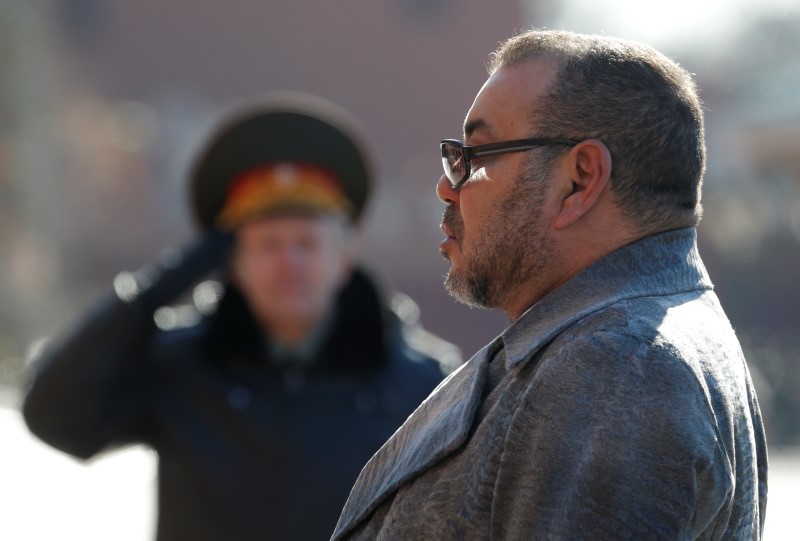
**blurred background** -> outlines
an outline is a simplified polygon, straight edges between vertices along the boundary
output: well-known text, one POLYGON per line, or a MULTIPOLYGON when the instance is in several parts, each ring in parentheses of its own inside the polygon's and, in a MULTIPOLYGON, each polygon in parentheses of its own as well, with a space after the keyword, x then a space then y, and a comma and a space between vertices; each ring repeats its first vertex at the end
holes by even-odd
POLYGON ((486 76, 487 54, 517 30, 535 26, 608 34, 645 41, 672 57, 696 75, 706 112, 709 159, 704 193, 705 217, 699 229, 700 248, 721 300, 745 348, 767 425, 772 469, 766 539, 792 539, 790 502, 800 497, 800 286, 800 5, 794 0, 723 0, 654 2, 629 0, 344 0, 329 3, 309 0, 230 0, 226 2, 99 0, 0 0, 0 518, 0 537, 9 541, 55 539, 149 539, 153 527, 154 457, 145 449, 132 449, 83 465, 40 444, 27 434, 16 410, 25 387, 24 362, 40 340, 65 328, 109 288, 116 273, 141 267, 195 235, 184 186, 191 159, 225 107, 235 100, 274 90, 301 90, 335 101, 357 116, 371 135, 380 181, 365 221, 362 260, 378 274, 387 290, 401 290, 418 301, 424 326, 461 347, 466 358, 503 330, 508 321, 498 313, 466 309, 449 298, 440 285, 447 266, 438 254, 442 206, 433 189, 440 174, 438 140, 460 136, 463 117, 486 76))

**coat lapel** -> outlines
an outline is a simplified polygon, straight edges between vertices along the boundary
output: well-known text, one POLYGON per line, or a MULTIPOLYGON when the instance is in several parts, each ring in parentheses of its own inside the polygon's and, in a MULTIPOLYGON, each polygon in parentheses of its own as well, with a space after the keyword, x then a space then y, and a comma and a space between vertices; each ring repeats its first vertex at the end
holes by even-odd
POLYGON ((363 469, 351 492, 331 541, 338 540, 352 530, 388 497, 402 485, 443 459, 461 446, 466 440, 476 413, 480 405, 487 376, 488 364, 499 343, 499 338, 484 348, 437 387, 400 428, 371 459, 363 469))

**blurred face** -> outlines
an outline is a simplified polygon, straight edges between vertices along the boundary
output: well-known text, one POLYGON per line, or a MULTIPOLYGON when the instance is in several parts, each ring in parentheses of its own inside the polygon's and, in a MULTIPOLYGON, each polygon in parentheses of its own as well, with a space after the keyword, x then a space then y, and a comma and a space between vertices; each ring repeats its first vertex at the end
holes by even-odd
POLYGON ((340 288, 349 276, 351 265, 351 242, 349 228, 341 219, 328 216, 272 216, 246 222, 237 231, 237 244, 232 263, 234 278, 256 317, 267 329, 291 326, 312 325, 329 311, 340 288))
MULTIPOLYGON (((531 298, 530 294, 545 277, 551 257, 552 242, 547 231, 548 215, 548 184, 549 172, 537 167, 536 150, 481 158, 473 161, 471 178, 454 190, 443 175, 436 189, 439 198, 447 204, 442 221, 442 228, 447 237, 440 246, 441 254, 452 263, 444 284, 453 297, 469 305, 486 308, 500 308, 510 315, 521 313, 521 297, 531 298)), ((545 63, 532 62, 498 70, 485 82, 466 117, 464 139, 466 145, 478 145, 535 136, 530 120, 530 112, 536 97, 554 77, 554 69, 545 63)))

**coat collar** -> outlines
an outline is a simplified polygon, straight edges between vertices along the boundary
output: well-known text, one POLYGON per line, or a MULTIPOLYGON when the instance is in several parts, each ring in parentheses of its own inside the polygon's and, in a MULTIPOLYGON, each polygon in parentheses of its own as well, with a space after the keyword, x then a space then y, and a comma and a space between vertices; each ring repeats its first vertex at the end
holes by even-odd
POLYGON ((503 335, 506 352, 506 362, 509 369, 531 357, 533 353, 579 319, 622 300, 637 297, 665 295, 714 288, 697 251, 695 228, 686 228, 666 232, 644 238, 621 248, 585 269, 531 307, 503 335))
POLYGON ((504 347, 506 362, 509 369, 530 359, 536 351, 577 320, 591 313, 624 299, 645 296, 670 294, 712 287, 697 251, 695 230, 691 228, 667 232, 643 239, 620 249, 581 272, 533 306, 514 324, 439 385, 402 426, 365 466, 352 490, 331 541, 337 541, 351 531, 397 489, 459 448, 466 440, 481 402, 487 377, 489 361, 499 348, 504 347))
POLYGON ((480 403, 485 384, 489 361, 500 345, 498 338, 484 348, 442 382, 417 409, 397 432, 385 443, 365 466, 352 490, 331 541, 340 539, 374 510, 387 497, 403 484, 456 450, 465 442, 480 403))
MULTIPOLYGON (((362 269, 355 269, 349 281, 338 294, 330 329, 310 367, 316 370, 350 370, 361 372, 379 368, 388 362, 389 342, 399 330, 400 322, 394 314, 384 306, 379 292, 372 280, 362 269)), ((209 358, 212 362, 235 363, 239 369, 269 367, 268 350, 265 346, 266 337, 259 328, 242 294, 234 285, 228 283, 218 304, 205 323, 208 327, 203 346, 210 353, 209 358)))

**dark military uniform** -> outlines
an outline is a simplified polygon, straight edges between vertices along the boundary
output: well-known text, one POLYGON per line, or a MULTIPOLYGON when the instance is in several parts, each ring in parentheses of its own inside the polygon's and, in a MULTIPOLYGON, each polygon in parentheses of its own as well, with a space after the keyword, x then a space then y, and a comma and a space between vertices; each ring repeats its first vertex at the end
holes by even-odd
MULTIPOLYGON (((193 208, 205 235, 178 260, 149 272, 118 278, 113 295, 68 336, 50 343, 37 363, 37 374, 24 405, 24 418, 33 432, 53 446, 83 459, 125 443, 142 442, 156 450, 159 456, 158 537, 159 541, 327 540, 362 466, 442 379, 446 370, 460 363, 457 350, 396 314, 414 310, 391 311, 365 273, 357 270, 339 293, 333 310, 311 342, 311 353, 293 360, 261 330, 241 293, 229 282, 212 309, 202 305, 203 318, 192 324, 168 329, 156 327, 153 314, 211 269, 223 267, 235 225, 225 232, 219 221, 233 182, 244 173, 283 163, 317 166, 339 183, 351 221, 358 221, 369 190, 370 169, 353 135, 328 108, 294 99, 271 101, 236 115, 217 132, 192 171, 193 208)), ((271 212, 320 212, 302 199, 313 179, 291 197, 270 200, 271 212)), ((331 188, 326 184, 311 198, 314 205, 325 205, 331 188)), ((267 194, 278 193, 281 183, 255 187, 267 194)), ((251 195, 239 192, 237 204, 248 208, 251 195)))
POLYGON ((275 363, 269 356, 269 349, 238 292, 229 286, 214 312, 192 326, 164 331, 156 328, 152 317, 135 304, 112 300, 66 340, 53 343, 39 361, 40 371, 25 403, 24 413, 31 430, 54 447, 86 459, 102 450, 130 442, 145 442, 159 453, 158 540, 313 540, 329 538, 350 490, 363 465, 442 379, 442 367, 434 358, 457 360, 455 350, 384 307, 368 277, 358 272, 340 296, 334 322, 310 364, 275 363))

